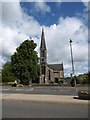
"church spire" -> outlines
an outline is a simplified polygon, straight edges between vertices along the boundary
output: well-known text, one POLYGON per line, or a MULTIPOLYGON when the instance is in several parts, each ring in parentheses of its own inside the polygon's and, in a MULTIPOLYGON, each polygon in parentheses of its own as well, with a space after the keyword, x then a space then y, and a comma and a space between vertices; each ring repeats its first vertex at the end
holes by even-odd
POLYGON ((47 49, 46 48, 46 46, 44 33, 44 28, 42 28, 41 41, 40 49, 41 48, 47 49))
POLYGON ((46 69, 47 57, 47 53, 45 41, 44 30, 43 28, 42 30, 41 39, 40 52, 40 83, 45 83, 46 77, 46 69))

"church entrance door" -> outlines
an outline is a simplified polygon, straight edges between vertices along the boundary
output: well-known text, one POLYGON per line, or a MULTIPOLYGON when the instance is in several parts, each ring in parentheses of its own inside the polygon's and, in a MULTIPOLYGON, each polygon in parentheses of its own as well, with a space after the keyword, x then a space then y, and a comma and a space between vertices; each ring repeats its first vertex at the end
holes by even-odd
POLYGON ((55 83, 59 83, 59 79, 57 78, 55 78, 55 83))

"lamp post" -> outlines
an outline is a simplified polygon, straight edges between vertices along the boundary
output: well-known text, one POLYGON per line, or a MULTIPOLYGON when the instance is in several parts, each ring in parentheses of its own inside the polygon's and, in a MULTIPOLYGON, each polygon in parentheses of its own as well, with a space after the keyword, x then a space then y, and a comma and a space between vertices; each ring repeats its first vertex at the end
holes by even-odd
POLYGON ((71 57, 72 67, 71 80, 71 85, 74 87, 76 83, 76 81, 74 77, 74 64, 73 59, 72 46, 72 40, 70 39, 69 43, 70 41, 70 45, 71 57))
POLYGON ((70 38, 70 42, 69 40, 70 44, 71 56, 72 68, 72 75, 74 75, 74 64, 73 59, 72 46, 72 40, 70 38))

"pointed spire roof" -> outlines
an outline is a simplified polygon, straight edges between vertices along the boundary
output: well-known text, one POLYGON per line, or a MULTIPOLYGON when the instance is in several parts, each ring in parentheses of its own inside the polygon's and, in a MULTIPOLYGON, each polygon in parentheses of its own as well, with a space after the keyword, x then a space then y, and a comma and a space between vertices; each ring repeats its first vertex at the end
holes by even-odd
POLYGON ((44 28, 42 28, 41 41, 40 49, 41 48, 47 49, 46 48, 46 46, 44 33, 44 28))

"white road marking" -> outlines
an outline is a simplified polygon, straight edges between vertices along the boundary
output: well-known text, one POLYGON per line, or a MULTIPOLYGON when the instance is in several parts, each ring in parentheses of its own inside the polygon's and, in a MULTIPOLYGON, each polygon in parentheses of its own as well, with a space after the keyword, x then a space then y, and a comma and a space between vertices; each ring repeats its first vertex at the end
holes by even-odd
POLYGON ((7 91, 11 89, 1 89, 7 91))
POLYGON ((24 91, 26 89, 17 89, 14 91, 24 91))
POLYGON ((28 90, 31 91, 34 89, 32 88, 30 89, 28 90))
POLYGON ((30 88, 32 89, 25 90, 27 91, 31 91, 35 88, 30 88))

